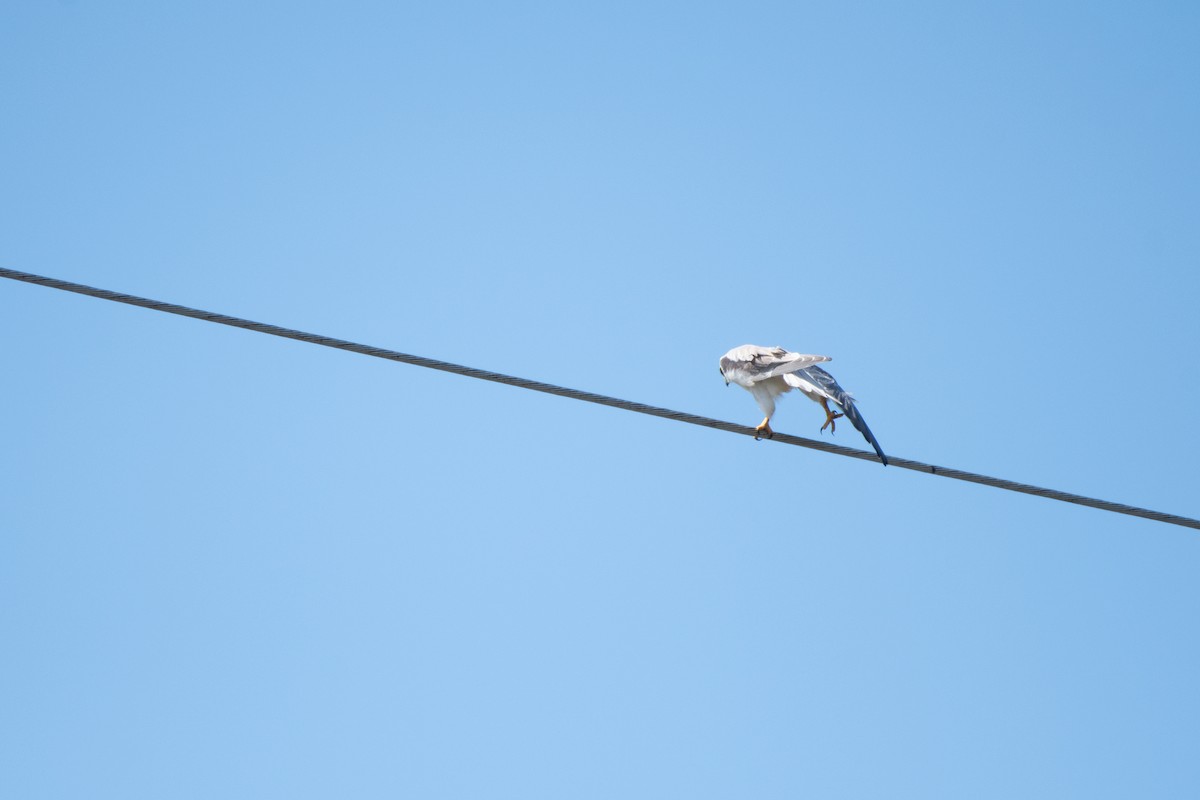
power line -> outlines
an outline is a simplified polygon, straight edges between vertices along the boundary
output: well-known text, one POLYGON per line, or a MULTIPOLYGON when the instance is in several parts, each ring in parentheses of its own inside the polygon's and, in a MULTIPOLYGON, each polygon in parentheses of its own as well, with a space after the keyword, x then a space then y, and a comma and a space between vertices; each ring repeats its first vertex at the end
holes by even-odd
MULTIPOLYGON (((88 286, 0 267, 0 277, 225 325, 361 354, 579 400, 748 436, 757 434, 754 428, 705 417, 479 369, 338 339, 88 286)), ((1200 529, 1199 520, 964 471, 891 456, 888 463, 894 467, 990 486, 996 488, 1192 528, 1200 529)), ((880 461, 875 454, 827 442, 777 432, 771 441, 869 461, 880 461)))

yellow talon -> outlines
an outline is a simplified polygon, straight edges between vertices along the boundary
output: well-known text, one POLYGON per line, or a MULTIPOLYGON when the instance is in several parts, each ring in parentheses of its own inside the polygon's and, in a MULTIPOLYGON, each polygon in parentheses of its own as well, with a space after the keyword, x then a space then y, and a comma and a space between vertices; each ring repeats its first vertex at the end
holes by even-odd
POLYGON ((766 418, 760 425, 755 428, 756 432, 755 439, 760 440, 764 434, 768 439, 773 438, 773 432, 769 425, 769 418, 766 418))
POLYGON ((836 433, 836 425, 835 420, 844 416, 844 414, 832 411, 829 407, 827 399, 822 398, 820 402, 827 416, 825 423, 820 429, 822 433, 828 427, 832 433, 836 433))

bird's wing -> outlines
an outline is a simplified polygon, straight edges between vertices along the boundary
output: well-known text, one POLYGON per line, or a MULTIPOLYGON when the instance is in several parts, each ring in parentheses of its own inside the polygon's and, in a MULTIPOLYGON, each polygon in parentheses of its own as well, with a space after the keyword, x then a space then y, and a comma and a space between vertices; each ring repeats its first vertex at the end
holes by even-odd
POLYGON ((729 379, 739 382, 752 383, 794 372, 814 364, 831 360, 828 356, 793 353, 778 347, 773 348, 750 345, 745 345, 729 351, 720 361, 721 370, 729 379))
POLYGON ((799 389, 810 397, 814 395, 831 400, 843 411, 846 417, 874 448, 882 463, 886 466, 888 461, 877 440, 858 411, 853 399, 830 374, 818 366, 809 366, 794 373, 785 375, 784 379, 789 385, 799 389))

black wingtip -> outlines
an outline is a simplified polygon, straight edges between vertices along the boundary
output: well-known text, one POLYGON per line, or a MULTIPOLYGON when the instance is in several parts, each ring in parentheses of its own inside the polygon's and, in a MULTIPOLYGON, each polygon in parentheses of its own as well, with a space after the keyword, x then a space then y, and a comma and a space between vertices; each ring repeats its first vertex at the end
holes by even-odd
POLYGON ((844 403, 837 403, 855 428, 860 432, 876 452, 883 466, 888 466, 888 459, 875 437, 867 425, 861 414, 848 396, 843 396, 844 403))

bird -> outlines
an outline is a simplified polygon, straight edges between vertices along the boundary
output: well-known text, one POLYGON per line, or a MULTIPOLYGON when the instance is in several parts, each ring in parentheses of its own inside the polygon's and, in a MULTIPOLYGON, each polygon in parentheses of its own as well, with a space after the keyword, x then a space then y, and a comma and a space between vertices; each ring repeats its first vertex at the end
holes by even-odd
POLYGON ((851 395, 840 386, 832 375, 817 365, 832 360, 829 356, 796 353, 777 347, 742 345, 727 352, 720 360, 720 371, 727 385, 734 383, 751 392, 766 418, 755 428, 755 440, 774 437, 769 422, 775 412, 776 398, 795 388, 822 407, 827 417, 820 431, 827 429, 836 432, 836 420, 845 416, 873 447, 883 465, 888 465, 888 459, 857 408, 851 395), (840 409, 840 414, 829 407, 831 401, 840 409))

